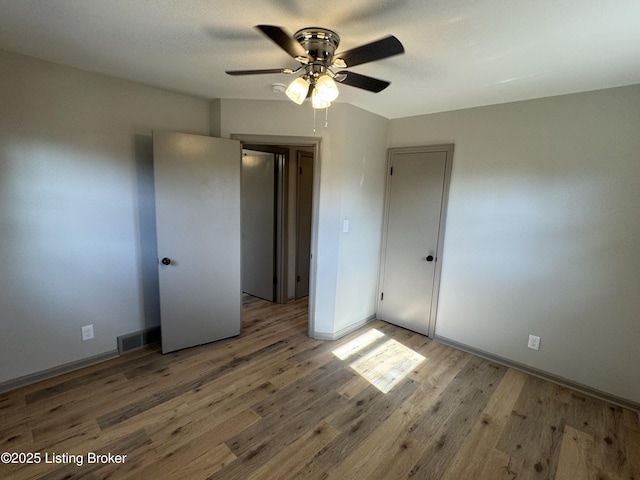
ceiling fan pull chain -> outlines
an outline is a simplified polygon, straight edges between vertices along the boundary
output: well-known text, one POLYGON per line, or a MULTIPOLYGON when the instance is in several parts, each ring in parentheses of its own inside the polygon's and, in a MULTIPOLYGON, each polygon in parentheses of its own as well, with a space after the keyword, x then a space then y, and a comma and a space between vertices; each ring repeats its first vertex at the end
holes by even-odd
POLYGON ((316 109, 313 109, 313 133, 315 136, 316 132, 316 109))
POLYGON ((328 108, 329 107, 325 108, 325 122, 324 127, 327 128, 328 128, 328 108))

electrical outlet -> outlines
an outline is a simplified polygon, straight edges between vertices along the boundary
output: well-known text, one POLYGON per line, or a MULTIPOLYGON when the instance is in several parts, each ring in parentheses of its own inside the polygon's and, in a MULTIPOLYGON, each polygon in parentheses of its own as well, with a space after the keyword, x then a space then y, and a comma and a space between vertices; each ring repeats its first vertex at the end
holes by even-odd
POLYGON ((534 349, 535 350, 539 350, 540 346, 540 342, 541 340, 539 336, 531 335, 529 335, 528 348, 534 349))
POLYGON ((83 341, 89 340, 94 338, 93 325, 82 326, 82 337, 83 341))

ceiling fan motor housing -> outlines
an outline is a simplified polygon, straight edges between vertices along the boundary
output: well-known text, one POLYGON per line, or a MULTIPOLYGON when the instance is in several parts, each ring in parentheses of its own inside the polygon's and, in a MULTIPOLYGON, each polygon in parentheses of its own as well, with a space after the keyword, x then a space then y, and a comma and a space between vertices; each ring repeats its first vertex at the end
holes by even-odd
POLYGON ((313 59, 313 63, 317 62, 326 66, 331 65, 332 59, 336 49, 339 45, 340 39, 336 33, 327 29, 316 27, 307 27, 297 31, 293 37, 300 43, 305 50, 313 59))

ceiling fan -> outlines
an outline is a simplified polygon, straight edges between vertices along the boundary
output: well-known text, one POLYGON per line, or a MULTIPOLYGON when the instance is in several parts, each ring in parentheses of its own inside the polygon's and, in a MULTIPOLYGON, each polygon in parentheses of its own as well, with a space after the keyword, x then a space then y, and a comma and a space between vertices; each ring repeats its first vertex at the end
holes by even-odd
POLYGON ((326 108, 339 96, 336 82, 376 93, 380 92, 390 85, 390 82, 348 71, 344 69, 404 53, 404 48, 399 40, 391 35, 374 42, 342 52, 335 53, 341 38, 334 32, 325 28, 309 27, 298 30, 292 37, 280 27, 269 25, 259 25, 255 27, 301 64, 297 69, 283 68, 252 70, 226 70, 228 75, 281 74, 294 74, 301 73, 287 88, 285 92, 290 99, 298 104, 302 104, 306 98, 311 97, 313 108, 326 108))

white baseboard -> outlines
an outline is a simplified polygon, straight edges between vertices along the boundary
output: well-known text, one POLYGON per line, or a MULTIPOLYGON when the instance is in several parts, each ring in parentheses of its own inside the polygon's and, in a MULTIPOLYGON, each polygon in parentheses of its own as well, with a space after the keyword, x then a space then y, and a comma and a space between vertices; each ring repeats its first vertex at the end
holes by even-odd
POLYGON ((333 333, 327 332, 313 332, 309 335, 315 339, 332 341, 337 340, 341 338, 375 320, 376 318, 375 314, 373 314, 358 322, 333 333))

